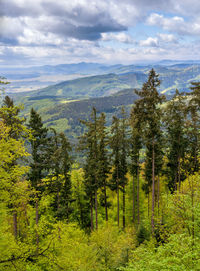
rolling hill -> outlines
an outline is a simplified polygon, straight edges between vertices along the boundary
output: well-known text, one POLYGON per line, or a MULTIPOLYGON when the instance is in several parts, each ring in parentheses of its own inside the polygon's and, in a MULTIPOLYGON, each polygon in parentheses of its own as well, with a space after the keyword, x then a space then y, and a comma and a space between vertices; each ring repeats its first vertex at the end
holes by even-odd
MULTIPOLYGON (((79 120, 88 118, 92 107, 95 106, 99 112, 106 112, 108 122, 110 124, 113 114, 119 114, 119 107, 124 104, 128 112, 131 105, 136 98, 133 89, 142 87, 148 76, 149 69, 153 66, 139 66, 131 65, 127 66, 119 65, 105 67, 114 71, 113 73, 102 74, 90 76, 64 81, 57 84, 33 91, 11 94, 17 104, 21 103, 25 105, 22 114, 28 118, 31 107, 34 107, 42 116, 43 120, 48 127, 52 126, 60 131, 65 131, 72 141, 82 132, 79 120)), ((189 91, 190 82, 200 80, 200 65, 187 63, 173 63, 173 65, 153 65, 156 72, 160 74, 160 78, 162 82, 159 91, 170 96, 177 88, 181 91, 189 91)), ((89 64, 90 69, 94 68, 94 71, 104 67, 97 65, 90 66, 89 64)), ((82 64, 80 69, 84 70, 85 63, 82 64)), ((51 66, 49 71, 54 72, 51 66)), ((86 65, 86 71, 90 70, 86 65)), ((49 70, 45 66, 44 71, 49 70)), ((78 67, 75 64, 74 69, 78 67)), ((67 67, 59 67, 64 69, 67 67)), ((71 72, 73 69, 71 66, 71 72)))

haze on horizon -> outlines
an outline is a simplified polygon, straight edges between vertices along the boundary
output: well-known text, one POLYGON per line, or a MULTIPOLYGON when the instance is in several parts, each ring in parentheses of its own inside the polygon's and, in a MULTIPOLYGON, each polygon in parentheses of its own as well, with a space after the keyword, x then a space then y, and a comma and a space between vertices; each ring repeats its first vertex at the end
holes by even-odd
POLYGON ((138 1, 128 0, 96 0, 92 1, 88 0, 61 0, 57 1, 51 0, 1 0, 0 5, 0 66, 11 66, 54 65, 64 63, 95 62, 109 64, 114 64, 118 63, 125 64, 152 62, 158 61, 163 59, 182 60, 200 60, 200 5, 198 0, 142 0, 138 1))

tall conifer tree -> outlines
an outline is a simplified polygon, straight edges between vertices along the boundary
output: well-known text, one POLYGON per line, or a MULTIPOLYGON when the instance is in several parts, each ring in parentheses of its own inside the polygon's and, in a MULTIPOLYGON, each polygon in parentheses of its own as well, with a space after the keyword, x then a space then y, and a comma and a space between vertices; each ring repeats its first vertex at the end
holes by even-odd
POLYGON ((55 207, 56 209, 56 216, 61 219, 66 218, 68 221, 70 212, 70 205, 72 201, 71 183, 70 174, 71 160, 69 154, 71 147, 64 133, 58 133, 53 129, 51 129, 54 134, 51 138, 50 146, 51 144, 50 152, 51 174, 52 180, 57 179, 51 182, 51 190, 56 193, 55 207))
POLYGON ((142 147, 142 129, 141 114, 140 103, 136 103, 138 102, 136 100, 135 104, 132 109, 130 116, 130 121, 131 131, 130 144, 131 168, 131 173, 133 177, 133 215, 132 213, 133 218, 133 222, 135 222, 135 203, 137 202, 137 222, 139 226, 140 221, 139 200, 139 190, 140 186, 139 182, 140 168, 139 162, 140 156, 140 151, 142 147), (135 187, 137 187, 137 200, 135 198, 135 187), (136 182, 134 181, 136 178, 136 182))
POLYGON ((189 172, 190 174, 194 174, 194 173, 199 171, 200 165, 199 158, 198 160, 200 149, 200 133, 199 135, 200 127, 200 82, 192 82, 192 84, 191 88, 192 92, 189 93, 189 101, 187 109, 188 117, 187 123, 188 139, 188 150, 189 156, 186 157, 189 161, 189 168, 190 166, 189 172))
POLYGON ((94 228, 93 223, 93 207, 95 207, 95 219, 96 229, 98 229, 98 200, 97 195, 99 186, 98 179, 98 140, 97 136, 98 130, 97 132, 98 125, 96 109, 93 107, 91 115, 91 120, 89 121, 80 121, 87 127, 87 131, 81 138, 80 144, 80 148, 86 152, 86 162, 84 167, 85 175, 85 181, 86 193, 90 199, 90 203, 91 223, 91 232, 94 228))
POLYGON ((173 192, 179 188, 180 190, 180 185, 183 178, 181 171, 181 161, 183 161, 185 155, 186 149, 187 144, 185 131, 186 111, 185 97, 176 90, 176 92, 172 100, 169 101, 165 109, 164 119, 165 121, 167 132, 168 159, 169 175, 169 180, 168 185, 170 190, 173 192))
MULTIPOLYGON (((30 141, 31 145, 31 150, 32 160, 30 164, 30 169, 29 176, 32 186, 35 188, 36 192, 35 206, 36 210, 36 224, 38 227, 39 221, 39 200, 43 191, 44 191, 44 187, 42 184, 42 178, 43 178, 47 175, 48 171, 47 170, 49 167, 49 153, 48 149, 49 145, 48 138, 48 129, 43 126, 42 120, 39 114, 32 108, 30 114, 30 119, 28 125, 28 126, 31 130, 32 134, 32 137, 30 141)), ((36 230, 36 239, 37 249, 39 249, 39 236, 37 228, 36 230)))
POLYGON ((112 152, 112 157, 113 161, 112 162, 113 170, 112 175, 112 179, 110 182, 110 187, 112 190, 116 190, 117 196, 117 217, 118 227, 119 225, 119 218, 120 202, 119 197, 120 189, 122 192, 122 198, 123 220, 123 229, 125 226, 125 189, 127 182, 126 174, 128 170, 127 167, 127 150, 128 144, 126 132, 127 132, 127 120, 124 108, 122 108, 121 115, 121 119, 120 119, 115 116, 113 118, 111 129, 110 148, 111 146, 112 152))
POLYGON ((107 187, 108 186, 107 181, 108 176, 110 169, 108 157, 108 152, 107 148, 108 142, 107 134, 105 124, 105 115, 103 112, 98 120, 98 141, 99 139, 98 148, 98 175, 99 185, 102 191, 104 200, 105 214, 106 221, 108 221, 108 214, 107 187))
POLYGON ((140 108, 143 108, 142 113, 142 120, 144 127, 145 140, 146 150, 146 156, 145 167, 146 175, 148 180, 148 184, 150 184, 150 177, 151 175, 152 195, 152 213, 151 218, 152 234, 154 234, 155 220, 154 215, 155 217, 155 178, 160 168, 160 163, 162 162, 161 155, 162 143, 161 120, 161 110, 160 106, 164 100, 164 96, 159 94, 157 89, 160 85, 159 75, 152 69, 149 74, 147 82, 144 83, 141 91, 135 91, 141 99, 137 101, 140 103, 140 108))

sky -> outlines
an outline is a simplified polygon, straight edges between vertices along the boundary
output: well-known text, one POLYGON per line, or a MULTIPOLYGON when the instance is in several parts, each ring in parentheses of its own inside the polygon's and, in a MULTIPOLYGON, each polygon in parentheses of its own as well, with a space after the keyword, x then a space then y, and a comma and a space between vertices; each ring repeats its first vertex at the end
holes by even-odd
POLYGON ((155 62, 165 59, 178 60, 200 60, 200 4, 199 0, 56 0, 0 0, 0 66, 15 66, 50 65, 65 64, 84 62, 91 62, 109 64, 129 64, 155 62))

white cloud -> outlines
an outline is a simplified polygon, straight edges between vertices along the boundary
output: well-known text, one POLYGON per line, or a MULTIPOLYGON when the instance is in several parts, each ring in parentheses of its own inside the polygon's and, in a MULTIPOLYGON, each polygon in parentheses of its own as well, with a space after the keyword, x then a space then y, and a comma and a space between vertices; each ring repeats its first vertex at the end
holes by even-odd
POLYGON ((123 32, 119 33, 103 33, 102 36, 102 41, 116 41, 121 43, 125 43, 129 44, 134 43, 133 38, 129 35, 123 32))
POLYGON ((104 62, 130 62, 145 59, 147 60, 171 57, 179 58, 188 57, 199 57, 198 42, 194 44, 190 43, 186 46, 182 38, 185 35, 198 39, 200 32, 200 21, 199 17, 200 9, 199 0, 142 0, 138 1, 128 0, 92 0, 61 0, 57 1, 53 0, 0 0, 0 43, 1 61, 15 61, 21 63, 20 59, 26 63, 41 63, 39 64, 87 61, 104 62), (151 28, 147 25, 137 28, 138 24, 145 22, 151 26, 161 27, 164 30, 157 34, 151 32, 151 28), (128 32, 131 26, 132 33, 128 32), (149 16, 150 10, 154 12, 149 16), (165 11, 165 16, 161 14, 165 11), (106 41, 112 41, 110 44, 106 41), (188 15, 196 15, 189 17, 188 15))
POLYGON ((158 38, 157 37, 153 38, 154 37, 149 37, 145 40, 143 40, 139 42, 139 45, 142 46, 153 47, 157 47, 159 42, 158 43, 158 38))
POLYGON ((200 22, 198 18, 196 21, 192 21, 186 22, 183 17, 176 16, 169 18, 171 17, 165 17, 162 15, 156 13, 152 13, 147 19, 147 23, 150 25, 155 26, 159 26, 163 28, 163 29, 174 33, 178 33, 180 35, 186 35, 190 36, 193 35, 195 36, 200 34, 200 22))
POLYGON ((172 34, 161 33, 157 34, 158 38, 162 41, 168 43, 177 43, 177 38, 172 34))

